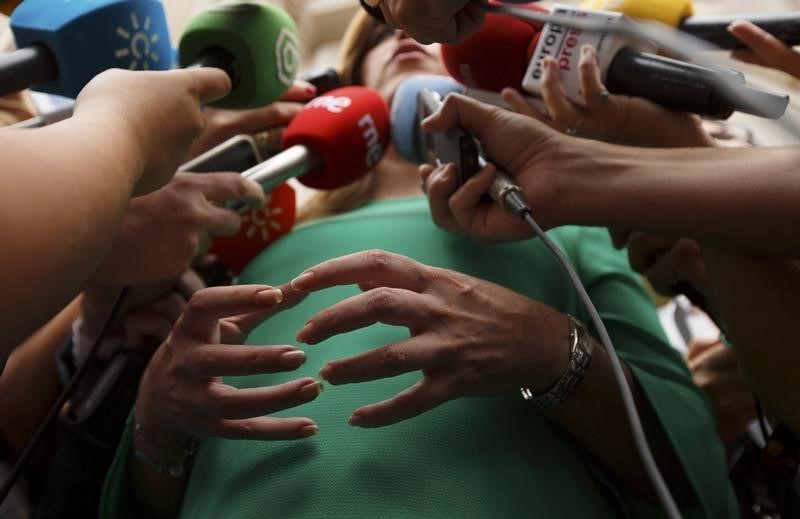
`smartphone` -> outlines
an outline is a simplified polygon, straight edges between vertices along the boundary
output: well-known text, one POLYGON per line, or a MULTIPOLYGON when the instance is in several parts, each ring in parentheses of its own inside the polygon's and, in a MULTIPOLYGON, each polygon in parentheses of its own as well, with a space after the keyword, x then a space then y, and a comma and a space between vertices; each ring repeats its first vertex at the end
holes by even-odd
MULTIPOLYGON (((419 146, 423 153, 422 155, 428 157, 428 162, 437 165, 451 163, 455 165, 458 175, 459 183, 462 184, 481 169, 482 165, 479 148, 472 136, 459 127, 455 127, 444 133, 428 133, 421 129, 419 146)), ((424 87, 418 95, 418 120, 421 121, 438 110, 442 104, 441 95, 424 87)))
POLYGON ((234 171, 240 173, 262 162, 261 156, 254 138, 249 135, 238 135, 233 137, 187 162, 178 168, 179 172, 205 173, 212 172, 227 172, 234 171))

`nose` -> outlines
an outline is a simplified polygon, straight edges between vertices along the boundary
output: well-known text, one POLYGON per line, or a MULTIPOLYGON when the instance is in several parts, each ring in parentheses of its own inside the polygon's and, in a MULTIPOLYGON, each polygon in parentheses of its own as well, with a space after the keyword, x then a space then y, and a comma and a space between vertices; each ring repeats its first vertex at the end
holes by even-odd
POLYGON ((404 30, 400 29, 396 29, 395 32, 395 38, 399 41, 406 39, 413 39, 411 35, 409 34, 404 30))

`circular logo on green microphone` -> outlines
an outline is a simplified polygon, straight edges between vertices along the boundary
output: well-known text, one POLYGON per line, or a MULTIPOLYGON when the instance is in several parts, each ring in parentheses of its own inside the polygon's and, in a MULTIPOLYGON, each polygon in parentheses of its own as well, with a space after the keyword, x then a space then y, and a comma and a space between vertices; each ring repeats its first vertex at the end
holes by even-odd
POLYGON ((287 87, 291 85, 295 77, 300 58, 299 47, 295 36, 293 32, 284 27, 281 30, 275 44, 276 64, 277 72, 279 80, 287 87))

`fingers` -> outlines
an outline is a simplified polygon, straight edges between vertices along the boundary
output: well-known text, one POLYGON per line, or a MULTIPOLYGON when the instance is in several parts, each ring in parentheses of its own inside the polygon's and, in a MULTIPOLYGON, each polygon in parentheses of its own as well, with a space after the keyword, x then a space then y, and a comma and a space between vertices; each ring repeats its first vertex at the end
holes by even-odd
POLYGON ((208 103, 220 99, 229 93, 232 87, 231 81, 228 75, 220 69, 209 67, 194 68, 169 71, 168 73, 187 81, 190 85, 189 89, 192 94, 198 99, 199 103, 208 103))
POLYGON ((189 175, 191 184, 198 187, 209 201, 219 203, 231 201, 240 201, 253 208, 261 208, 266 201, 266 196, 260 185, 243 177, 238 173, 231 172, 229 173, 205 173, 201 174, 189 173, 180 173, 179 175, 189 175))
POLYGON ((294 407, 313 400, 322 393, 322 384, 310 378, 304 378, 278 385, 252 388, 237 389, 231 386, 219 383, 211 383, 206 391, 200 391, 194 397, 193 403, 210 417, 224 419, 241 419, 271 414, 276 412, 294 407))
MULTIPOLYGON (((746 56, 744 61, 769 66, 788 73, 796 77, 800 77, 800 55, 774 36, 770 34, 748 21, 741 20, 735 22, 728 28, 729 32, 748 46, 763 63, 753 59, 747 60, 746 56)), ((747 54, 734 52, 732 56, 741 60, 747 54)))
POLYGON ((176 325, 176 329, 180 334, 184 333, 204 343, 210 343, 215 342, 218 320, 225 317, 255 312, 277 304, 282 298, 282 292, 266 285, 243 285, 241 286, 217 287, 208 288, 198 291, 189 301, 183 314, 176 325))
POLYGON ((560 73, 558 64, 556 60, 552 58, 546 58, 543 61, 543 72, 541 84, 541 94, 550 116, 563 129, 572 125, 576 124, 580 117, 580 115, 575 109, 569 100, 560 79, 560 73))
POLYGON ((460 126, 479 140, 483 140, 487 120, 501 113, 501 109, 481 103, 461 94, 450 94, 445 99, 441 109, 422 121, 422 126, 425 130, 433 132, 445 132, 456 126, 460 126))
POLYGON ((380 322, 385 324, 405 326, 413 330, 427 325, 431 314, 424 296, 412 291, 383 287, 377 287, 330 306, 311 317, 297 335, 297 341, 309 344, 316 344, 332 336, 358 329, 380 322))
POLYGON ((547 118, 540 110, 529 101, 518 91, 512 88, 504 88, 501 92, 502 99, 508 103, 515 112, 531 117, 543 122, 546 122, 547 118))
POLYGON ((501 209, 486 197, 496 177, 497 170, 494 165, 490 163, 485 167, 466 181, 449 199, 449 208, 456 222, 463 228, 467 229, 486 226, 486 224, 479 225, 473 224, 473 219, 487 216, 489 209, 501 209))
POLYGON ((719 344, 721 344, 718 339, 713 339, 709 340, 693 340, 688 348, 687 356, 686 357, 688 361, 698 357, 701 354, 709 350, 719 344))
POLYGON ((317 95, 317 88, 311 83, 299 79, 295 79, 289 89, 280 99, 281 101, 300 102, 308 101, 317 95))
POLYGON ((291 346, 257 346, 206 344, 198 347, 193 350, 189 359, 183 367, 193 376, 201 378, 206 378, 228 376, 243 376, 264 373, 271 373, 287 371, 296 369, 306 361, 306 353, 291 346))
POLYGON ((354 426, 367 427, 377 427, 389 425, 419 415, 440 405, 450 399, 446 386, 441 380, 432 380, 426 378, 392 398, 381 402, 365 406, 356 410, 350 418, 350 424, 354 426))
POLYGON ((383 286, 403 288, 417 292, 423 291, 427 285, 426 267, 407 257, 380 250, 369 250, 326 261, 308 269, 290 282, 294 290, 309 292, 340 285, 353 284, 369 280, 383 286))
POLYGON ((412 338, 408 340, 391 344, 369 350, 361 354, 344 359, 340 359, 329 362, 320 370, 319 377, 333 385, 337 385, 369 381, 392 377, 405 373, 424 370, 432 366, 444 363, 449 355, 445 348, 431 347, 421 341, 430 339, 412 338))
POLYGON ((627 241, 629 260, 632 269, 636 272, 644 275, 657 260, 661 256, 677 241, 677 238, 669 237, 636 231, 631 233, 627 241))
MULTIPOLYGON (((237 213, 229 209, 210 205, 206 210, 209 225, 208 226, 208 233, 215 236, 231 236, 236 234, 239 230, 241 226, 241 220, 237 213)), ((208 250, 206 246, 203 251, 208 250)), ((205 245, 210 246, 210 244, 205 245)))
POLYGON ((721 371, 736 368, 738 367, 738 360, 734 352, 730 350, 721 343, 717 343, 717 345, 713 345, 702 352, 696 355, 691 359, 687 361, 690 368, 693 372, 702 368, 721 371))
POLYGON ((705 273, 700 252, 693 240, 680 239, 676 242, 662 254, 656 258, 651 267, 646 270, 645 275, 657 291, 664 294, 673 294, 676 282, 683 281, 688 283, 704 297, 707 297, 705 287, 708 283, 704 283, 705 273))
POLYGON ((597 112, 602 110, 607 107, 608 98, 609 94, 602 82, 600 70, 598 65, 597 54, 594 48, 590 45, 583 45, 581 48, 581 56, 579 62, 579 79, 584 100, 588 109, 593 112, 597 112))
MULTIPOLYGON (((194 293, 206 287, 205 284, 201 277, 193 270, 189 269, 180 276, 175 286, 174 290, 181 294, 187 300, 191 298, 194 293)), ((217 261, 215 257, 211 256, 203 259, 210 259, 211 264, 217 261)))
POLYGON ((226 318, 220 320, 221 342, 230 344, 242 342, 252 330, 267 318, 278 312, 291 308, 296 305, 307 297, 308 293, 292 290, 290 284, 285 284, 278 287, 283 296, 279 305, 264 308, 257 311, 226 318))
POLYGON ((441 228, 453 231, 459 230, 459 227, 455 221, 449 207, 449 203, 450 197, 458 186, 457 175, 454 164, 445 164, 434 168, 427 165, 421 166, 420 170, 423 181, 423 190, 427 195, 433 221, 441 228))
POLYGON ((227 439, 273 441, 302 439, 319 434, 319 429, 312 420, 305 418, 284 418, 262 417, 242 420, 221 420, 205 428, 209 430, 207 434, 227 439))

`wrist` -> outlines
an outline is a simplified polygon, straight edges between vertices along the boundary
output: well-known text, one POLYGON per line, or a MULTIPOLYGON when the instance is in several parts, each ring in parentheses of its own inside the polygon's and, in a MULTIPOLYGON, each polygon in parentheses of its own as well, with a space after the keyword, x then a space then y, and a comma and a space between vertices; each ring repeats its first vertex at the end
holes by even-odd
POLYGON ((127 121, 127 115, 114 110, 105 110, 98 108, 79 110, 69 120, 69 125, 64 125, 63 130, 71 137, 79 136, 81 147, 87 142, 91 142, 96 155, 97 171, 102 171, 103 175, 113 176, 126 198, 130 198, 137 184, 144 174, 145 166, 144 159, 144 150, 135 127, 127 121))

